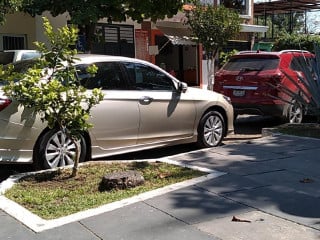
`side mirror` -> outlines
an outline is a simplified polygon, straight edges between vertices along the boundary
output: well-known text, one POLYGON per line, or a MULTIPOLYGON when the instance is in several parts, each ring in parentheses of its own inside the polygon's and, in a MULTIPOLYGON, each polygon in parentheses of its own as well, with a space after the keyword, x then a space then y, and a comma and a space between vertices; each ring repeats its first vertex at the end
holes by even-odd
POLYGON ((184 93, 186 92, 188 87, 187 83, 183 82, 179 82, 178 85, 178 91, 184 93))

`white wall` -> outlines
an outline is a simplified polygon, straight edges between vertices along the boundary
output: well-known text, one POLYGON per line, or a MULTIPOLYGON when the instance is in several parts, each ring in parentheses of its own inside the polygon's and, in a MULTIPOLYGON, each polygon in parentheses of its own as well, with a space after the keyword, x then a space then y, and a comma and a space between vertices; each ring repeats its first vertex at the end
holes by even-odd
POLYGON ((60 15, 56 17, 52 17, 52 15, 48 12, 46 12, 41 15, 42 16, 37 15, 35 18, 36 36, 37 41, 43 42, 47 43, 47 40, 44 34, 43 21, 43 17, 47 17, 54 29, 62 27, 66 25, 68 20, 69 20, 69 16, 67 13, 65 14, 60 15))

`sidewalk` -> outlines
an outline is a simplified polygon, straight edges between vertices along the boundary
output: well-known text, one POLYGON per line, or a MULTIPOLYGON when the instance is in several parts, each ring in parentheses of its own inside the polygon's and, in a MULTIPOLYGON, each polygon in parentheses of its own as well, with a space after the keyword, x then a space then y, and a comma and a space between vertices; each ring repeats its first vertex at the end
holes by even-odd
POLYGON ((197 239, 226 240, 239 239, 254 240, 291 239, 308 240, 320 238, 320 159, 320 140, 279 135, 243 142, 235 142, 216 148, 206 149, 170 157, 171 160, 216 170, 227 174, 152 198, 137 202, 121 208, 77 221, 52 229, 36 233, 0 209, 0 239, 7 239, 25 240, 34 239, 69 239, 140 240, 197 239))

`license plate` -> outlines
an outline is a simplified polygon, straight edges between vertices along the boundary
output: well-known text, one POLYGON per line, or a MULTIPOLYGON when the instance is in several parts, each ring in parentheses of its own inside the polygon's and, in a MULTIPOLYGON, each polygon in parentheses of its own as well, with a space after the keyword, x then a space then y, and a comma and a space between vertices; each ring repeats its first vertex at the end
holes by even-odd
POLYGON ((241 97, 245 95, 245 90, 233 90, 233 95, 237 97, 241 97))

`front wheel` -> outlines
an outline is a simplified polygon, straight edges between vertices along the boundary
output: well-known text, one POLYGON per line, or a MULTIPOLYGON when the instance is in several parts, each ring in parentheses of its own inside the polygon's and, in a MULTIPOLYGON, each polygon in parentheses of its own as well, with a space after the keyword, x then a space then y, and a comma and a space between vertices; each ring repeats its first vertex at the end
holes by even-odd
MULTIPOLYGON (((51 169, 56 167, 60 167, 68 165, 74 165, 74 159, 76 155, 76 147, 74 142, 64 133, 58 129, 50 129, 41 136, 35 148, 34 155, 34 164, 37 169, 51 169)), ((86 155, 86 145, 85 140, 81 134, 79 141, 80 141, 80 150, 79 148, 80 155, 79 162, 84 162, 86 155)))
POLYGON ((207 113, 201 118, 201 119, 199 123, 198 130, 198 145, 201 147, 214 147, 220 145, 223 139, 226 128, 224 119, 220 113, 216 111, 211 111, 207 113))

